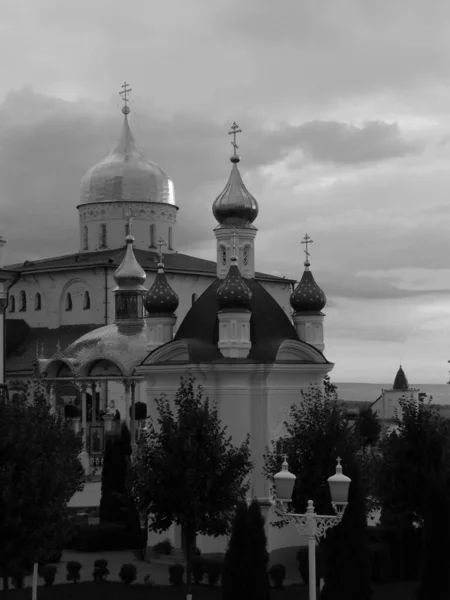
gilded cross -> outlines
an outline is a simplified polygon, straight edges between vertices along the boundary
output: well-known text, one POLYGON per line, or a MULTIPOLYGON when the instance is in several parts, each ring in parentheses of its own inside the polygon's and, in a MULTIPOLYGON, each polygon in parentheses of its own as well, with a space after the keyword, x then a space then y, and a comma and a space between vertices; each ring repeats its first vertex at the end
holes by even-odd
POLYGON ((127 222, 126 235, 131 235, 131 233, 132 221, 135 216, 134 212, 129 207, 125 210, 124 215, 125 216, 127 222))
POLYGON ((231 127, 231 131, 228 132, 229 135, 233 135, 233 140, 231 143, 234 149, 234 154, 236 157, 237 153, 236 150, 239 149, 239 148, 236 142, 236 136, 238 133, 242 133, 242 131, 236 123, 237 122, 233 122, 233 124, 231 127))
POLYGON ((304 251, 306 255, 306 260, 309 261, 310 254, 308 250, 308 244, 313 243, 313 240, 308 236, 310 235, 306 234, 301 242, 303 245, 304 243, 306 248, 304 251))
POLYGON ((162 252, 162 248, 163 246, 167 246, 167 243, 161 238, 160 237, 156 244, 159 248, 159 258, 161 263, 162 261, 163 256, 162 252))
POLYGON ((236 257, 236 231, 237 230, 233 229, 232 239, 233 257, 236 257))
POLYGON ((129 103, 128 95, 132 90, 133 89, 129 88, 129 84, 125 81, 123 85, 122 84, 123 91, 119 91, 119 95, 121 95, 124 102, 124 107, 123 105, 122 112, 127 115, 130 111, 129 107, 127 105, 128 101, 129 103))

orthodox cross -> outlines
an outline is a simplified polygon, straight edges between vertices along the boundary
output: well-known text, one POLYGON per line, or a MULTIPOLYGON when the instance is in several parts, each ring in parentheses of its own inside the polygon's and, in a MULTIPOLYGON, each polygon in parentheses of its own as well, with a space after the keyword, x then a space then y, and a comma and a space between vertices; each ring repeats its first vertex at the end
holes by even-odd
POLYGON ((306 248, 304 251, 306 255, 306 260, 309 261, 310 254, 308 250, 308 244, 313 243, 313 240, 306 234, 301 242, 303 245, 304 243, 306 248))
POLYGON ((233 135, 233 140, 231 143, 234 149, 234 154, 236 157, 237 153, 236 150, 239 149, 239 148, 236 142, 236 136, 238 133, 242 133, 242 131, 236 123, 237 122, 233 122, 233 124, 231 127, 231 131, 228 132, 229 135, 233 135))
POLYGON ((232 239, 233 257, 237 257, 236 254, 236 231, 237 230, 233 229, 232 239))
POLYGON ((157 241, 157 245, 159 248, 159 258, 160 262, 162 262, 163 256, 162 252, 162 248, 163 246, 167 246, 167 243, 161 238, 157 241))
POLYGON ((126 235, 132 235, 131 231, 132 221, 134 217, 135 216, 133 211, 128 206, 124 213, 125 218, 126 216, 127 224, 127 228, 126 235))
POLYGON ((129 88, 129 84, 125 81, 123 85, 122 84, 123 91, 119 91, 119 95, 121 95, 124 102, 124 107, 123 105, 122 111, 125 115, 130 113, 130 109, 127 105, 128 101, 129 103, 128 95, 132 90, 133 89, 129 88))

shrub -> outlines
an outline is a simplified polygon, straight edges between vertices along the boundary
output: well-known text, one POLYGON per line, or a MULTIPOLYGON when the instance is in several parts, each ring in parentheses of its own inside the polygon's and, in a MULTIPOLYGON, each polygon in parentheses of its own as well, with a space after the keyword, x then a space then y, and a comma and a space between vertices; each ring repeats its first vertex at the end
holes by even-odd
POLYGON ((192 558, 192 572, 194 583, 198 585, 202 582, 205 572, 205 561, 202 557, 197 555, 192 558))
POLYGON ((283 584, 286 574, 286 569, 284 565, 280 564, 275 564, 270 568, 269 572, 272 583, 275 588, 282 588, 283 584))
MULTIPOLYGON (((299 549, 296 557, 300 574, 305 585, 309 585, 309 565, 308 550, 308 546, 304 546, 299 549)), ((317 545, 316 548, 316 585, 318 586, 320 582, 322 575, 322 571, 320 557, 320 551, 317 545)))
POLYGON ((169 583, 175 586, 183 585, 184 566, 178 563, 169 566, 169 583))
POLYGON ((50 565, 45 565, 42 569, 42 576, 44 580, 46 586, 50 586, 54 583, 57 570, 56 566, 52 564, 48 564, 50 565))
POLYGON ((67 570, 67 580, 76 583, 80 580, 80 571, 82 567, 81 563, 78 561, 69 561, 66 566, 67 570))
POLYGON ((209 585, 212 586, 216 585, 219 581, 223 568, 222 563, 217 560, 212 559, 205 561, 205 569, 207 580, 209 585))
POLYGON ((110 572, 107 566, 109 561, 105 559, 96 559, 94 564, 94 568, 93 575, 94 581, 105 581, 110 572))
POLYGON ((173 554, 172 553, 173 547, 169 539, 167 539, 160 542, 159 542, 153 546, 153 551, 158 554, 169 555, 173 554))
POLYGON ((154 580, 152 580, 150 574, 146 574, 144 578, 144 584, 149 587, 156 587, 156 584, 154 580))
POLYGON ((128 585, 135 581, 137 576, 137 570, 135 565, 130 563, 126 564, 123 564, 119 572, 119 576, 122 581, 128 585))

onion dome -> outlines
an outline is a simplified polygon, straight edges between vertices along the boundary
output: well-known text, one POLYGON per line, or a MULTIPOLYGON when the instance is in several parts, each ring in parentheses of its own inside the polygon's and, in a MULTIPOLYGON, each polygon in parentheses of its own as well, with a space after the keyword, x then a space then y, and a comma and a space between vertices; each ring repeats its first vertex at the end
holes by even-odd
POLYGON ((407 379, 405 374, 401 366, 400 366, 396 375, 393 387, 393 390, 408 390, 409 388, 407 379))
POLYGON ((134 237, 130 234, 125 237, 127 246, 125 256, 122 262, 115 272, 114 276, 117 286, 115 291, 120 290, 147 291, 143 286, 146 279, 146 274, 135 258, 133 247, 134 237))
POLYGON ((233 165, 231 171, 228 181, 223 191, 215 200, 212 208, 214 217, 221 226, 242 227, 251 224, 256 218, 259 211, 259 207, 257 201, 246 188, 242 180, 240 172, 237 165, 240 161, 240 157, 235 154, 230 159, 233 165))
POLYGON ((111 151, 108 156, 89 169, 82 179, 80 204, 107 202, 129 202, 133 201, 142 202, 152 202, 175 205, 174 189, 172 180, 163 169, 146 158, 139 148, 135 141, 129 126, 127 116, 129 108, 125 106, 126 110, 122 109, 125 115, 122 131, 119 141, 111 151))
POLYGON ((231 256, 231 264, 227 276, 217 290, 216 296, 218 305, 220 310, 235 309, 241 309, 250 310, 250 301, 252 296, 252 292, 244 281, 237 265, 237 260, 236 256, 231 256))
POLYGON ((290 297, 290 303, 293 309, 296 313, 305 312, 319 312, 326 306, 326 296, 325 294, 315 281, 311 271, 310 270, 310 263, 308 260, 304 262, 305 268, 302 278, 298 285, 290 297))
POLYGON ((158 271, 154 281, 144 298, 144 307, 149 314, 173 314, 179 306, 179 297, 169 284, 164 272, 164 266, 162 262, 158 262, 158 271))

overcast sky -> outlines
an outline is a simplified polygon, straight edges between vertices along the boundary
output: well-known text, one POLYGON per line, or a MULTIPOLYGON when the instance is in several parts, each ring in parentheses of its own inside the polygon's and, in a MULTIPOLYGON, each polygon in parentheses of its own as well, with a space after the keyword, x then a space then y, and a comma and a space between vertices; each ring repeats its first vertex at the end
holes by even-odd
POLYGON ((211 204, 227 182, 231 145, 227 131, 234 120, 244 129, 240 137, 241 169, 246 185, 259 201, 257 269, 299 279, 303 270, 302 236, 307 232, 313 239, 311 263, 314 276, 329 297, 325 319, 326 356, 335 363, 334 381, 392 382, 401 360, 411 383, 447 383, 450 354, 450 55, 450 3, 437 0, 379 0, 370 3, 357 0, 127 0, 80 0, 70 3, 51 0, 5 0, 0 9, 0 232, 8 241, 4 254, 7 263, 77 251, 79 182, 85 171, 108 152, 121 130, 120 87, 125 79, 132 85, 130 125, 141 148, 173 177, 179 213, 178 250, 214 260, 215 250, 211 204))

